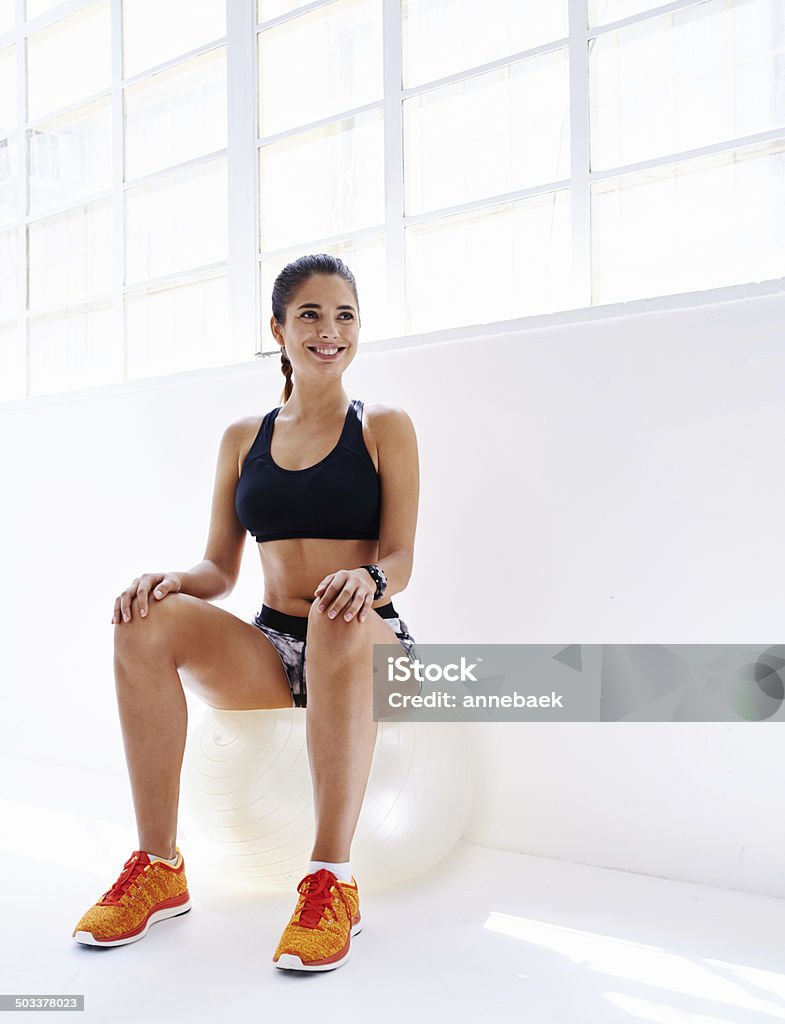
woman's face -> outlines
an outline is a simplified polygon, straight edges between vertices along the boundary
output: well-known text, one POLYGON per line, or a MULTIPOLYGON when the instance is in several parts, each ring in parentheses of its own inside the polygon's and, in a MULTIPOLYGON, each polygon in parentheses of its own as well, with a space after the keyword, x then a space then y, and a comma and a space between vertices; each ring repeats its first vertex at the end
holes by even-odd
POLYGON ((329 377, 340 376, 356 355, 359 331, 358 312, 351 286, 338 275, 317 274, 305 281, 295 293, 287 307, 286 322, 282 331, 273 316, 270 323, 278 344, 284 344, 296 377, 329 377))

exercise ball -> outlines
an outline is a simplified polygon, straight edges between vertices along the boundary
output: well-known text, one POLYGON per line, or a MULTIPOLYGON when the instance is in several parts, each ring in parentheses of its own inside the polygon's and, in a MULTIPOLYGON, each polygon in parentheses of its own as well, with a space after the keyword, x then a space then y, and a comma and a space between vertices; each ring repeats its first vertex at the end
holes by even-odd
MULTIPOLYGON (((264 888, 288 888, 304 877, 314 839, 314 810, 306 738, 306 710, 298 708, 251 711, 223 711, 206 707, 198 723, 190 726, 183 766, 180 808, 188 833, 204 842, 210 854, 222 860, 233 876, 250 878, 264 888)), ((463 730, 453 723, 398 721, 379 722, 376 744, 369 780, 351 850, 352 869, 365 890, 386 887, 419 876, 436 864, 456 845, 466 824, 474 797, 474 776, 463 730)))

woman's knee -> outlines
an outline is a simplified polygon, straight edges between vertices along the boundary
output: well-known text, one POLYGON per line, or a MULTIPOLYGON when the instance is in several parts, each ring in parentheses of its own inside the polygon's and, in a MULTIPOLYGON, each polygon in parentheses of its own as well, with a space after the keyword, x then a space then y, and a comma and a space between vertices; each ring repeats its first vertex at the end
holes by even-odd
POLYGON ((318 612, 318 602, 314 601, 308 613, 307 639, 308 645, 323 645, 329 649, 332 657, 345 653, 350 653, 366 647, 372 640, 370 627, 371 615, 363 623, 355 615, 348 623, 341 613, 333 619, 328 618, 327 611, 318 612))
POLYGON ((135 595, 131 602, 129 621, 122 621, 114 626, 114 647, 116 652, 121 653, 159 645, 167 642, 171 635, 173 620, 182 613, 191 596, 176 593, 170 593, 160 601, 149 597, 146 616, 141 616, 138 599, 135 595))

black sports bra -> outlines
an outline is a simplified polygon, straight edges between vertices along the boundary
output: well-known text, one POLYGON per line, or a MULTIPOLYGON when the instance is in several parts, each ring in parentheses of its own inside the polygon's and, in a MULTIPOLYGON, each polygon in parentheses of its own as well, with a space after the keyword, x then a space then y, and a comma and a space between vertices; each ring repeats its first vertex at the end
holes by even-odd
POLYGON ((243 463, 235 494, 235 509, 239 520, 258 542, 299 537, 342 539, 378 539, 381 490, 379 477, 364 441, 362 433, 363 401, 354 399, 350 403, 338 443, 326 457, 314 465, 300 470, 286 470, 272 460, 270 445, 275 420, 281 405, 267 413, 243 463))

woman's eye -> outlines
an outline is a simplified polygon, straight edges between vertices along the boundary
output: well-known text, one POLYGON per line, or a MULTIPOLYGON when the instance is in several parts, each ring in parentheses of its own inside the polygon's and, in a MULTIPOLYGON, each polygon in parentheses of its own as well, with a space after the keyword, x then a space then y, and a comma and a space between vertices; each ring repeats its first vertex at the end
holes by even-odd
MULTIPOLYGON (((316 314, 314 310, 307 310, 302 314, 303 318, 309 314, 316 314)), ((341 314, 353 319, 353 315, 350 311, 345 311, 341 314)))

